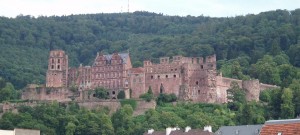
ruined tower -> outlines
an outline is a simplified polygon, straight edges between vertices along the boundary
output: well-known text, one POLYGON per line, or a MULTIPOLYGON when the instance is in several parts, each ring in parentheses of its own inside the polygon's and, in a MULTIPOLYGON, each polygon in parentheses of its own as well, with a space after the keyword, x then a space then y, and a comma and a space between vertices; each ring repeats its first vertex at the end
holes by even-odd
POLYGON ((68 75, 68 57, 65 53, 64 51, 60 50, 53 50, 55 51, 51 51, 50 54, 48 62, 48 68, 46 76, 46 87, 67 87, 68 75))

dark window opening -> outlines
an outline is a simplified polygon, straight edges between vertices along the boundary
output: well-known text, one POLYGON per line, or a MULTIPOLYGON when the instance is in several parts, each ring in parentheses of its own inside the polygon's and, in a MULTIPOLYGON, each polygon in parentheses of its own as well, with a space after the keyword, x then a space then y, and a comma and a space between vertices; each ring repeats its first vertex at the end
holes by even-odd
POLYGON ((57 69, 60 69, 60 65, 59 66, 58 64, 57 69))
POLYGON ((196 81, 196 85, 200 84, 198 83, 200 82, 196 81))
POLYGON ((58 59, 58 63, 60 63, 60 59, 58 59))
POLYGON ((173 71, 173 69, 170 70, 173 71))
POLYGON ((164 89, 163 85, 161 83, 160 89, 160 93, 163 93, 164 89))
POLYGON ((199 64, 200 63, 200 59, 198 57, 197 59, 197 63, 199 64))
POLYGON ((112 94, 115 95, 115 91, 112 91, 112 94))
POLYGON ((201 69, 203 69, 203 65, 201 65, 201 69))
POLYGON ((93 94, 93 97, 96 97, 96 94, 93 94))
POLYGON ((54 69, 54 65, 51 65, 51 69, 54 69))
POLYGON ((166 75, 166 78, 168 78, 168 75, 166 75))
POLYGON ((177 69, 174 70, 177 71, 177 69))
POLYGON ((173 75, 174 78, 176 78, 176 75, 173 75))
POLYGON ((116 99, 114 96, 112 99, 116 99))
POLYGON ((107 92, 107 95, 109 95, 109 92, 107 92))
POLYGON ((54 63, 54 59, 52 59, 52 63, 54 63))
POLYGON ((157 78, 159 79, 160 77, 158 74, 157 78))
POLYGON ((200 90, 198 90, 198 94, 200 94, 200 90))
POLYGON ((151 76, 151 79, 153 79, 153 76, 151 76))

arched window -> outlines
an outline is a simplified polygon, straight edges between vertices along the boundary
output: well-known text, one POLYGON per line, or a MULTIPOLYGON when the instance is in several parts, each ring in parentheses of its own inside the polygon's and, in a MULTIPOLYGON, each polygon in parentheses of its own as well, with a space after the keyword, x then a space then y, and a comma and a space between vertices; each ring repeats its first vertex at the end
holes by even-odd
POLYGON ((196 81, 196 85, 200 84, 198 83, 200 82, 196 81))

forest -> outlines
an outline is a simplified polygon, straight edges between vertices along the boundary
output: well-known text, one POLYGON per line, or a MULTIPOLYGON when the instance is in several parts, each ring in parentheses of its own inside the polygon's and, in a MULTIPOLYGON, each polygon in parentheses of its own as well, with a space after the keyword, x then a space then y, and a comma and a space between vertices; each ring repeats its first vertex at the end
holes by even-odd
MULTIPOLYGON (((45 134, 121 134, 140 134, 151 128, 162 130, 168 126, 176 126, 183 127, 188 125, 194 128, 201 128, 205 125, 212 125, 214 130, 223 125, 260 124, 269 119, 277 119, 296 118, 300 113, 300 8, 291 11, 283 10, 277 10, 242 16, 215 18, 203 16, 170 16, 142 11, 130 13, 89 14, 62 16, 44 16, 34 17, 27 15, 20 15, 14 18, 0 17, 0 101, 6 101, 18 99, 20 91, 29 83, 44 84, 47 67, 47 58, 50 50, 59 49, 66 51, 69 56, 69 66, 77 66, 81 63, 85 65, 91 65, 97 52, 109 53, 129 51, 134 67, 142 66, 142 60, 151 60, 158 63, 158 57, 175 55, 192 56, 204 56, 216 54, 218 72, 227 77, 245 80, 258 78, 260 82, 280 86, 280 88, 273 90, 266 90, 261 93, 259 102, 246 102, 244 91, 234 84, 230 90, 232 102, 225 104, 184 103, 178 102, 176 106, 164 101, 160 101, 157 109, 147 111, 145 115, 133 116, 134 107, 126 105, 113 114, 109 114, 107 110, 89 110, 81 109, 74 103, 63 105, 58 103, 44 104, 34 107, 19 107, 19 114, 5 113, 0 120, 0 129, 10 129, 16 127, 40 129, 45 134)), ((157 101, 160 97, 152 97, 157 101)))

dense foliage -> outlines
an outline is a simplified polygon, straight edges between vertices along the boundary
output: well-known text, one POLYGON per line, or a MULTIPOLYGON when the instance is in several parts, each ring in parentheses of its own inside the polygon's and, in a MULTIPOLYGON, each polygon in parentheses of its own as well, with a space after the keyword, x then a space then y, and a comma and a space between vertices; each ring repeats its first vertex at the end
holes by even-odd
MULTIPOLYGON (((21 15, 13 18, 0 17, 0 75, 9 81, 13 83, 16 88, 21 88, 30 83, 43 83, 47 66, 47 58, 49 50, 54 49, 62 49, 66 51, 69 56, 71 66, 77 66, 81 63, 86 64, 91 64, 97 52, 109 53, 129 50, 132 60, 133 66, 142 66, 142 60, 149 59, 154 61, 158 61, 158 57, 163 56, 183 55, 186 56, 203 56, 216 53, 218 60, 228 60, 235 59, 240 62, 240 67, 235 63, 237 70, 225 72, 233 72, 233 77, 238 78, 250 78, 242 74, 252 77, 264 77, 256 72, 250 72, 250 65, 254 64, 266 54, 273 56, 278 56, 275 60, 281 64, 288 64, 299 67, 300 65, 300 56, 298 52, 300 51, 299 39, 300 23, 300 10, 297 9, 292 11, 280 10, 265 12, 255 15, 250 14, 245 16, 241 16, 221 18, 214 18, 202 16, 195 17, 191 16, 180 17, 178 16, 166 16, 159 14, 144 12, 82 15, 56 16, 47 17, 41 16, 36 18, 34 17, 21 15), (287 58, 287 61, 280 61, 281 58, 287 58)), ((267 83, 280 83, 280 79, 272 80, 261 80, 267 83)), ((271 69, 265 72, 279 72, 271 69)), ((272 65, 263 65, 266 66, 273 66, 272 63, 268 63, 272 65)))
POLYGON ((9 101, 14 100, 19 98, 19 94, 21 94, 13 88, 15 87, 10 83, 6 81, 2 78, 0 76, 0 102, 5 101, 9 101))

